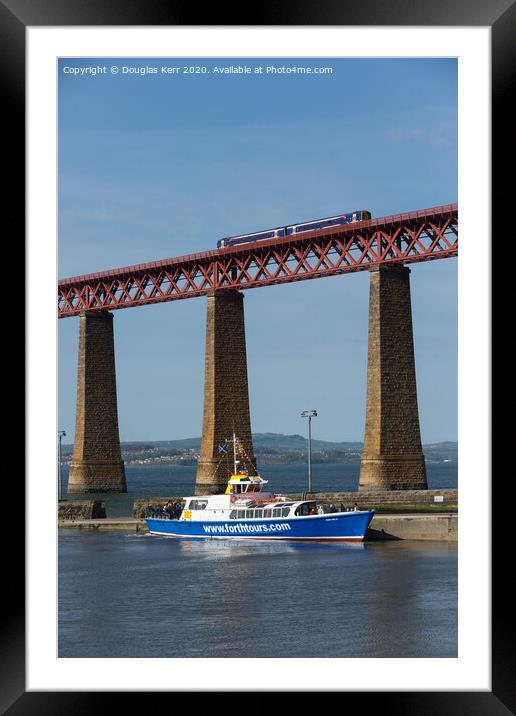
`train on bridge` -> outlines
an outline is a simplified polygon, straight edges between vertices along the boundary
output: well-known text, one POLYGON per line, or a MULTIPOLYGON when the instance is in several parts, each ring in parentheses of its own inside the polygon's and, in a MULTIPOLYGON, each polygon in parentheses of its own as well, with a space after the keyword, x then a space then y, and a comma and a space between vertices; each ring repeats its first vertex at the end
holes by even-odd
POLYGON ((272 229, 223 238, 217 242, 217 248, 223 248, 233 246, 239 244, 260 241, 275 238, 287 237, 292 235, 314 230, 356 222, 370 220, 372 216, 370 211, 360 210, 322 219, 314 220, 307 222, 279 227, 272 229))

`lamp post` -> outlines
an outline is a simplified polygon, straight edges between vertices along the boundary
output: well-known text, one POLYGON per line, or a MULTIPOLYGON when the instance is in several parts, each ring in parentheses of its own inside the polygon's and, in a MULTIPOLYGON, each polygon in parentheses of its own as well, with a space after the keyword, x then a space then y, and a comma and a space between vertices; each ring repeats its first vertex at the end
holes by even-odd
POLYGON ((58 500, 62 500, 62 471, 61 450, 61 446, 62 436, 66 436, 66 432, 63 430, 58 432, 58 462, 59 466, 58 473, 58 500))
POLYGON ((312 491, 311 462, 311 418, 317 416, 317 410, 306 410, 301 413, 301 417, 308 417, 308 492, 311 493, 312 491))

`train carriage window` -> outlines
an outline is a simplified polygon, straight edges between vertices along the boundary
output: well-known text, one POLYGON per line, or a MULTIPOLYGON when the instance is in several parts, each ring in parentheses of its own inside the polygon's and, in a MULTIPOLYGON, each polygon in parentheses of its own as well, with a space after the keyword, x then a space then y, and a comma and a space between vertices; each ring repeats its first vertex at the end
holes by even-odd
POLYGON ((276 235, 274 231, 268 231, 270 232, 265 232, 257 234, 247 236, 246 239, 248 241, 263 240, 268 238, 272 238, 276 235))

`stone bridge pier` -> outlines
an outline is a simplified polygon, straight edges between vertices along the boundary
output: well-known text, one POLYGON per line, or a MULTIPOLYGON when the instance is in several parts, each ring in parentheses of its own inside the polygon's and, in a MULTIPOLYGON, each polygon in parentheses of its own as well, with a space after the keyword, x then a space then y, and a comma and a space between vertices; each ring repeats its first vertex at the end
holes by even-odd
POLYGON ((359 489, 422 490, 427 488, 426 470, 421 441, 417 398, 409 274, 409 269, 402 266, 383 264, 370 268, 367 395, 365 437, 360 473, 359 489))
POLYGON ((117 403, 113 325, 113 313, 105 312, 82 312, 80 318, 75 439, 68 484, 68 493, 127 492, 124 464, 122 460, 119 433, 117 403))
POLYGON ((196 477, 196 494, 216 494, 224 491, 229 476, 233 471, 233 456, 230 448, 226 457, 219 452, 219 446, 234 434, 240 439, 242 467, 246 467, 250 475, 256 474, 256 463, 252 439, 249 403, 245 334, 243 294, 237 291, 220 291, 207 295, 207 306, 203 423, 201 448, 196 477))

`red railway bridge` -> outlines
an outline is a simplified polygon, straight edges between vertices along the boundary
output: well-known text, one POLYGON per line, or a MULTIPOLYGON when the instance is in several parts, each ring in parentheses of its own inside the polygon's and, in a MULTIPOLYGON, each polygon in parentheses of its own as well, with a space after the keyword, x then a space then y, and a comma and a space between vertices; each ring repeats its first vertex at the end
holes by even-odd
POLYGON ((59 280, 58 285, 58 318, 80 316, 79 354, 75 443, 69 478, 69 492, 125 491, 126 483, 119 441, 112 310, 202 296, 208 296, 202 444, 197 473, 196 492, 218 492, 227 478, 221 474, 217 447, 231 432, 234 420, 250 463, 256 466, 253 451, 249 404, 242 290, 366 270, 370 272, 369 330, 366 426, 360 476, 360 489, 426 489, 427 483, 419 429, 408 264, 458 256, 458 208, 456 203, 360 222, 142 264, 59 280))
POLYGON ((402 264, 446 258, 458 254, 458 213, 456 204, 443 206, 308 232, 296 236, 252 243, 60 280, 58 284, 58 318, 77 315, 84 311, 111 310, 200 296, 215 290, 240 290, 294 281, 311 279, 369 269, 372 265, 402 264))

